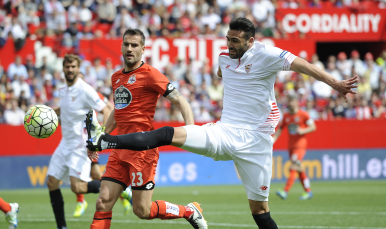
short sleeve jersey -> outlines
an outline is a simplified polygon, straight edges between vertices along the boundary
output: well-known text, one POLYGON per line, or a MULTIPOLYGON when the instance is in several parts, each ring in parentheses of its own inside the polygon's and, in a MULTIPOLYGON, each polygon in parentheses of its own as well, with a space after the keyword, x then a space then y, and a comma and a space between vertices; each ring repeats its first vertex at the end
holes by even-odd
POLYGON ((74 148, 81 147, 85 147, 87 138, 87 135, 84 130, 85 125, 84 122, 86 115, 90 109, 94 109, 98 112, 102 110, 107 104, 102 100, 100 98, 97 92, 90 85, 86 83, 80 78, 78 78, 75 84, 70 87, 66 86, 59 90, 60 102, 60 115, 62 134, 62 140, 70 147, 74 148))
POLYGON ((289 71, 290 67, 296 56, 287 51, 258 42, 255 42, 253 46, 248 50, 244 54, 240 59, 230 59, 228 49, 220 53, 219 63, 222 73, 224 88, 223 110, 221 118, 221 122, 231 126, 244 129, 261 131, 273 134, 280 119, 280 115, 276 103, 274 91, 274 83, 278 71, 289 71))
POLYGON ((309 114, 305 111, 299 109, 299 110, 296 114, 285 113, 281 124, 280 127, 283 128, 287 127, 288 128, 289 140, 289 146, 288 144, 289 149, 298 148, 306 148, 307 144, 307 140, 305 136, 306 135, 301 135, 297 134, 297 129, 298 127, 302 128, 306 128, 313 121, 309 116, 309 114))
POLYGON ((106 103, 108 102, 108 100, 102 93, 98 92, 97 92, 100 99, 106 103))
POLYGON ((125 72, 123 68, 112 75, 112 85, 114 96, 115 118, 117 125, 117 130, 118 134, 124 134, 143 131, 149 131, 154 129, 152 122, 153 122, 157 100, 161 94, 162 96, 166 91, 169 81, 166 77, 156 69, 144 62, 140 67, 130 72, 125 72))

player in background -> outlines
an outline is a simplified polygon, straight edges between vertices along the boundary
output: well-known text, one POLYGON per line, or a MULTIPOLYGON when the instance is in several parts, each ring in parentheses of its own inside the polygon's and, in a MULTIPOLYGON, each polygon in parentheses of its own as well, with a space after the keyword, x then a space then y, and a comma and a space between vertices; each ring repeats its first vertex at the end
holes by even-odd
MULTIPOLYGON (((125 64, 124 68, 114 73, 111 80, 113 88, 115 109, 111 113, 105 127, 106 133, 111 133, 116 127, 118 134, 149 131, 154 130, 153 123, 156 104, 161 94, 180 109, 186 125, 194 125, 193 113, 188 102, 163 74, 151 66, 140 60, 145 51, 145 38, 143 32, 137 29, 127 29, 123 35, 121 50, 125 64)), ((201 212, 202 210, 198 202, 190 203, 186 206, 174 204, 161 200, 151 202, 155 184, 154 179, 159 156, 158 148, 144 148, 140 151, 126 150, 113 150, 110 154, 102 180, 100 194, 97 200, 94 218, 90 229, 110 229, 112 214, 112 209, 121 192, 131 184, 133 204, 133 213, 142 219, 168 219, 185 218, 196 228, 208 228, 201 212)), ((95 112, 91 109, 86 119, 86 126, 91 142, 98 133, 103 131, 96 120, 95 112)))
MULTIPOLYGON (((129 213, 131 209, 132 203, 132 193, 130 187, 127 187, 121 194, 120 199, 122 204, 124 208, 124 213, 125 215, 129 213)), ((88 205, 84 198, 84 194, 76 194, 77 199, 77 203, 73 216, 76 217, 80 217, 84 212, 88 205)), ((99 165, 98 159, 94 159, 91 163, 91 168, 90 175, 93 180, 101 180, 102 174, 101 169, 99 165)), ((97 92, 100 99, 104 101, 109 111, 111 111, 114 109, 114 105, 102 94, 99 92, 97 92)), ((83 81, 84 77, 83 73, 79 72, 78 75, 83 81)))
MULTIPOLYGON (((278 71, 287 71, 291 70, 300 73, 306 74, 326 83, 336 90, 347 100, 346 93, 357 94, 351 89, 357 87, 358 77, 356 76, 348 80, 338 81, 330 75, 304 60, 295 56, 287 51, 255 41, 255 25, 247 18, 237 18, 232 20, 226 37, 228 49, 220 53, 218 75, 223 78, 224 90, 224 102, 221 120, 214 124, 212 123, 203 126, 163 127, 153 131, 114 136, 104 134, 101 127, 96 128, 92 131, 93 141, 88 144, 89 149, 95 149, 102 150, 108 148, 137 150, 150 149, 164 145, 172 145, 191 152, 213 158, 215 160, 233 160, 238 171, 246 191, 253 218, 260 229, 277 229, 277 225, 270 215, 268 204, 269 189, 272 172, 272 158, 273 140, 271 136, 274 132, 280 117, 276 104, 274 89, 274 84, 278 71)), ((96 152, 89 152, 89 158, 99 157, 96 152)))
POLYGON ((6 217, 6 220, 9 224, 9 229, 13 229, 17 227, 18 225, 17 214, 19 211, 19 204, 17 203, 9 203, 5 202, 0 196, 0 210, 3 211, 6 217))
MULTIPOLYGON (((89 109, 95 109, 104 115, 104 121, 105 123, 110 112, 104 101, 100 99, 97 93, 93 88, 78 77, 81 60, 77 55, 65 55, 63 62, 63 70, 67 85, 59 90, 60 102, 59 107, 53 109, 60 118, 62 134, 62 138, 60 143, 51 158, 47 173, 48 177, 47 184, 49 191, 50 198, 58 229, 67 228, 64 213, 64 201, 59 186, 60 181, 71 185, 71 189, 75 194, 94 193, 99 193, 100 181, 96 180, 90 181, 90 174, 91 162, 87 156, 87 150, 84 149, 87 138, 87 134, 84 128, 84 115, 86 115, 89 109)), ((84 201, 81 208, 86 208, 88 204, 84 201)))
POLYGON ((286 199, 289 191, 291 188, 296 178, 296 175, 299 174, 299 178, 305 191, 305 193, 299 198, 302 200, 310 199, 313 195, 311 189, 310 181, 305 172, 302 166, 302 161, 306 153, 307 140, 305 135, 312 132, 316 130, 316 126, 313 120, 309 116, 307 112, 300 109, 298 104, 297 95, 289 95, 288 98, 288 104, 289 112, 285 113, 281 124, 273 137, 274 143, 279 138, 282 132, 283 128, 288 127, 289 140, 288 144, 289 154, 290 159, 292 163, 290 169, 290 175, 284 188, 284 190, 279 190, 276 192, 281 198, 286 199))

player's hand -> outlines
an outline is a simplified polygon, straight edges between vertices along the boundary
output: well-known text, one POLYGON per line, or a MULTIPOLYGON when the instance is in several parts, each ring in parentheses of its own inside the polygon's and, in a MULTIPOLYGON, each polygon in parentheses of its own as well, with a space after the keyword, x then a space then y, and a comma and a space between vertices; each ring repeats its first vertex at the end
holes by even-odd
POLYGON ((351 89, 359 87, 357 85, 353 85, 359 82, 359 78, 358 75, 355 75, 355 76, 347 80, 338 81, 330 86, 340 93, 339 94, 345 99, 346 103, 347 101, 347 95, 348 93, 353 94, 357 94, 357 92, 351 89))
POLYGON ((95 159, 99 159, 99 156, 98 152, 91 151, 88 149, 87 148, 87 153, 90 160, 93 161, 95 159))
POLYGON ((297 134, 302 135, 304 135, 304 132, 302 128, 298 127, 297 130, 297 134))

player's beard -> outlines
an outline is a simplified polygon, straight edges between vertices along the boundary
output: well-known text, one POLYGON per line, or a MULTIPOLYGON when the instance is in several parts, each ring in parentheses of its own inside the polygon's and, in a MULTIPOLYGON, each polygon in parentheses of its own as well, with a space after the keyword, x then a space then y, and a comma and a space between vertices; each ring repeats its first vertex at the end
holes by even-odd
POLYGON ((248 45, 246 42, 244 46, 243 46, 238 49, 233 48, 232 50, 237 51, 235 52, 237 53, 233 56, 231 56, 230 52, 231 50, 232 49, 227 48, 229 49, 229 53, 230 55, 228 56, 232 59, 237 59, 241 58, 248 49, 248 45))
POLYGON ((74 77, 73 78, 69 78, 68 75, 70 74, 65 74, 65 78, 67 82, 71 83, 75 81, 77 79, 78 75, 79 72, 74 72, 74 77))
POLYGON ((140 61, 140 58, 136 58, 134 54, 133 55, 133 59, 131 61, 127 60, 126 54, 124 54, 123 57, 125 64, 127 67, 132 67, 140 61))

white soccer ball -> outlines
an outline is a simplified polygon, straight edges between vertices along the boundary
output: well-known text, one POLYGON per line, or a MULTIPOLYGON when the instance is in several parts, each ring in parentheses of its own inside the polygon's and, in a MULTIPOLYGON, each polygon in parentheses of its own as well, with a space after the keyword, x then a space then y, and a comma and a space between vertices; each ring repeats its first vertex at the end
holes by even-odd
POLYGON ((57 128, 58 124, 58 118, 54 110, 48 106, 42 105, 37 105, 30 108, 26 113, 24 120, 24 127, 28 134, 36 138, 46 138, 50 136, 54 133, 57 128))

